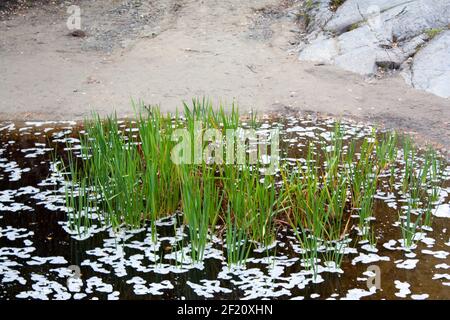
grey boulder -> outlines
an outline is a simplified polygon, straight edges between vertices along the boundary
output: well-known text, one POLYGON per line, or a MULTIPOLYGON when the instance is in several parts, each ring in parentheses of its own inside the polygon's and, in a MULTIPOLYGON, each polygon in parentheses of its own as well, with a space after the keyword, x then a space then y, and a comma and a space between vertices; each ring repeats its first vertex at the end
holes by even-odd
POLYGON ((303 44, 299 48, 299 59, 337 65, 346 70, 365 75, 371 75, 376 73, 380 67, 386 69, 403 69, 403 74, 410 74, 405 77, 409 83, 418 88, 424 89, 442 96, 447 96, 446 84, 438 85, 442 79, 448 79, 448 43, 447 36, 450 25, 450 0, 347 0, 334 13, 330 11, 330 0, 316 0, 308 12, 310 21, 303 44), (430 34, 443 32, 430 42, 430 34))
POLYGON ((450 97, 450 30, 443 32, 431 41, 415 55, 411 68, 411 84, 416 87, 446 98, 450 97))

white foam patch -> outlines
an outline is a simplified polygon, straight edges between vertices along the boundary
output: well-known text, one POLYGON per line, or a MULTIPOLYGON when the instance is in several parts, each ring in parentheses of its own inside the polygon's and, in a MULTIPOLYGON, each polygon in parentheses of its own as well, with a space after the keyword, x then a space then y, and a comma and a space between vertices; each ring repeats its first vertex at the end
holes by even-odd
POLYGON ((2 168, 5 173, 9 173, 9 181, 13 182, 18 181, 21 179, 23 173, 29 172, 32 169, 28 168, 19 168, 19 167, 16 161, 10 161, 12 162, 2 163, 0 161, 0 168, 2 168))
POLYGON ((60 256, 50 257, 44 257, 34 256, 26 263, 29 265, 42 265, 46 263, 53 264, 65 264, 69 263, 65 260, 65 258, 60 256))
POLYGON ((163 291, 161 290, 169 290, 174 289, 174 287, 169 280, 165 280, 159 283, 150 283, 148 286, 143 283, 138 283, 134 284, 133 288, 136 295, 163 295, 163 291))
POLYGON ((107 300, 119 300, 120 293, 119 291, 115 291, 113 292, 109 294, 108 293, 107 300))
POLYGON ((43 275, 35 274, 31 274, 31 280, 33 281, 32 288, 34 290, 23 291, 15 296, 19 299, 25 299, 32 298, 30 299, 49 300, 49 299, 56 300, 68 300, 73 296, 68 292, 66 287, 55 281, 50 280, 43 275))
POLYGON ((448 252, 440 250, 441 251, 434 251, 425 249, 421 251, 422 253, 434 256, 436 258, 442 259, 446 259, 449 254, 448 252))
POLYGON ((367 290, 357 288, 348 290, 345 297, 341 298, 341 300, 359 300, 364 297, 370 296, 376 293, 376 287, 374 286, 370 288, 369 291, 367 290))
POLYGON ((28 148, 26 149, 22 149, 21 152, 26 153, 24 157, 27 158, 35 158, 53 150, 53 148, 28 148))
POLYGON ((450 275, 448 274, 434 274, 432 280, 437 280, 441 279, 450 280, 450 275))
POLYGON ((380 261, 390 261, 390 258, 386 256, 380 256, 376 254, 372 253, 367 254, 363 253, 360 253, 359 256, 355 257, 352 261, 352 265, 357 265, 355 264, 360 263, 367 264, 372 263, 380 261))
POLYGON ((4 228, 0 226, 0 238, 5 236, 8 240, 13 241, 17 239, 20 239, 30 237, 34 235, 34 231, 29 231, 25 228, 15 228, 11 226, 6 226, 6 228, 4 228))
POLYGON ((415 269, 417 264, 420 261, 417 259, 408 259, 400 263, 396 264, 396 267, 400 269, 405 269, 410 270, 415 269))
POLYGON ((434 216, 442 218, 450 218, 450 204, 446 203, 447 204, 443 204, 439 205, 433 213, 434 216))
POLYGON ((102 279, 96 276, 95 276, 86 280, 86 286, 87 284, 86 292, 89 293, 93 293, 95 289, 95 291, 106 293, 111 293, 113 290, 113 286, 110 284, 104 283, 102 279))
POLYGON ((214 294, 223 293, 229 293, 233 292, 228 288, 220 287, 220 281, 216 280, 208 280, 204 279, 199 281, 201 284, 192 283, 191 281, 186 281, 187 285, 191 287, 197 295, 202 297, 209 298, 213 298, 214 294))
POLYGON ((368 252, 377 253, 378 251, 378 249, 373 245, 369 244, 365 244, 361 246, 362 249, 368 251, 368 252))
POLYGON ((406 298, 409 294, 411 294, 410 288, 410 284, 406 282, 402 282, 398 280, 396 280, 394 281, 396 289, 400 290, 399 291, 395 293, 395 296, 402 298, 406 298))

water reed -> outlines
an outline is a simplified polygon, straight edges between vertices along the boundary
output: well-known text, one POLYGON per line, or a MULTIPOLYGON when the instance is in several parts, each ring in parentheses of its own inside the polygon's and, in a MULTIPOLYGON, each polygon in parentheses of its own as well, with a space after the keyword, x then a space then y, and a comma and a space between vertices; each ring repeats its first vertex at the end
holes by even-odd
MULTIPOLYGON (((79 233, 87 232, 96 219, 102 227, 137 229, 149 223, 152 229, 153 241, 157 240, 156 220, 179 211, 183 212, 183 222, 188 230, 191 261, 202 261, 207 245, 214 234, 222 237, 225 254, 230 265, 244 263, 254 246, 267 248, 277 239, 277 228, 290 226, 301 246, 304 265, 316 274, 319 260, 332 261, 338 268, 342 261, 345 244, 351 233, 352 219, 357 216, 359 236, 366 240, 374 240, 371 225, 374 213, 375 196, 382 186, 385 176, 391 192, 398 187, 409 201, 405 220, 401 220, 401 233, 407 245, 411 245, 417 228, 422 224, 430 226, 433 207, 438 200, 442 165, 435 151, 429 149, 421 161, 415 148, 410 140, 404 139, 400 149, 398 136, 394 133, 378 134, 375 130, 363 139, 348 138, 342 125, 337 122, 328 139, 310 142, 306 151, 306 158, 293 167, 282 162, 279 170, 270 175, 262 175, 263 167, 260 162, 250 164, 226 163, 227 156, 237 151, 234 145, 224 138, 228 130, 235 130, 244 126, 241 114, 234 105, 228 111, 223 107, 214 110, 211 101, 195 99, 191 105, 184 104, 182 113, 163 115, 157 107, 138 105, 135 120, 121 121, 114 115, 104 119, 95 114, 84 122, 83 131, 79 134, 81 151, 78 155, 70 154, 67 161, 62 160, 66 174, 66 199, 69 227, 79 233), (215 162, 210 164, 205 157, 204 147, 218 140, 225 141, 224 153, 214 155, 215 162), (192 162, 179 164, 173 161, 173 150, 184 137, 191 143, 183 156, 192 162), (208 136, 210 141, 202 140, 210 128, 219 130, 219 136, 208 136), (421 215, 412 223, 411 212, 420 208, 421 215), (186 136, 176 136, 176 129, 186 129, 186 136), (403 154, 403 164, 398 158, 403 154)), ((256 116, 252 113, 245 120, 245 127, 256 129, 259 125, 256 116)), ((244 154, 248 160, 249 143, 244 154)))

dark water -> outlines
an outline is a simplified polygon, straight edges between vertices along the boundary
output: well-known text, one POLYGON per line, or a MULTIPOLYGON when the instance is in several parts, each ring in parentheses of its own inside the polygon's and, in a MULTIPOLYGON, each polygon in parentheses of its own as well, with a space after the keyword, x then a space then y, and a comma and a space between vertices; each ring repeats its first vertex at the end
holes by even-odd
MULTIPOLYGON (((60 154, 70 141, 65 138, 76 136, 74 123, 15 123, 13 128, 9 123, 1 123, 0 131, 0 298, 5 299, 118 299, 194 299, 217 298, 223 299, 262 298, 280 299, 345 298, 382 299, 413 298, 450 299, 450 232, 450 218, 434 216, 432 230, 425 230, 415 249, 410 252, 402 250, 397 240, 402 239, 398 224, 398 211, 387 204, 395 202, 401 208, 401 196, 397 193, 392 200, 376 199, 372 225, 377 241, 375 250, 357 239, 355 230, 342 264, 340 273, 334 268, 324 269, 324 261, 316 279, 302 266, 298 242, 290 230, 279 227, 277 241, 268 251, 252 252, 244 268, 229 267, 222 253, 221 239, 215 239, 206 251, 206 260, 200 264, 190 263, 187 253, 183 259, 180 254, 186 246, 187 232, 180 227, 178 214, 160 221, 158 228, 158 244, 153 244, 149 227, 137 232, 122 231, 116 234, 109 230, 97 232, 86 240, 75 240, 63 227, 67 217, 64 208, 64 189, 61 177, 51 169, 52 154, 55 146, 60 154), (366 282, 368 266, 380 267, 381 290, 369 290, 366 282), (396 240, 391 249, 387 243, 396 240)), ((333 128, 333 122, 293 117, 283 120, 282 149, 287 151, 286 158, 305 158, 305 147, 309 142, 324 139, 333 128)), ((448 215, 449 167, 442 182, 440 214, 448 215)), ((362 137, 370 135, 371 128, 344 122, 344 127, 349 137, 362 137)), ((272 127, 278 124, 271 119, 265 126, 272 127)))

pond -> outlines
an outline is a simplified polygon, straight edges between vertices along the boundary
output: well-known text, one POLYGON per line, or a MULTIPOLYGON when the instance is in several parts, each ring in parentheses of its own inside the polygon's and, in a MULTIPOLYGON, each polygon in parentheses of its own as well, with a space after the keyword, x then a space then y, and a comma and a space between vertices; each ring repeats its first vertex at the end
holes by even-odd
MULTIPOLYGON (((389 174, 380 175, 380 182, 373 198, 373 212, 370 221, 372 239, 362 239, 357 216, 350 216, 340 267, 320 255, 316 259, 317 264, 316 273, 309 270, 300 239, 290 224, 282 221, 275 223, 275 240, 263 248, 256 244, 252 245, 245 263, 234 265, 228 263, 224 252, 225 240, 223 232, 213 233, 206 244, 202 261, 191 261, 188 249, 189 230, 183 223, 183 213, 178 211, 160 219, 153 225, 145 224, 140 228, 117 228, 95 225, 87 235, 79 235, 68 227, 65 179, 56 162, 57 156, 67 158, 69 149, 75 152, 79 149, 81 124, 74 122, 8 122, 0 123, 0 299, 295 299, 448 299, 450 295, 450 206, 450 167, 444 162, 437 190, 438 198, 433 203, 432 216, 428 225, 414 226, 413 246, 405 246, 399 216, 403 214, 407 197, 401 190, 401 179, 405 162, 401 151, 395 157, 395 186, 389 185, 389 174), (379 279, 379 287, 367 285, 379 279)), ((281 118, 262 116, 259 130, 279 128, 281 157, 291 169, 306 163, 308 145, 326 143, 335 127, 335 120, 318 118, 311 116, 289 115, 281 118)), ((351 139, 357 139, 359 145, 373 135, 373 127, 341 119, 344 145, 351 139)), ((417 159, 423 160, 423 151, 417 159)), ((131 124, 120 122, 123 127, 131 124)))

